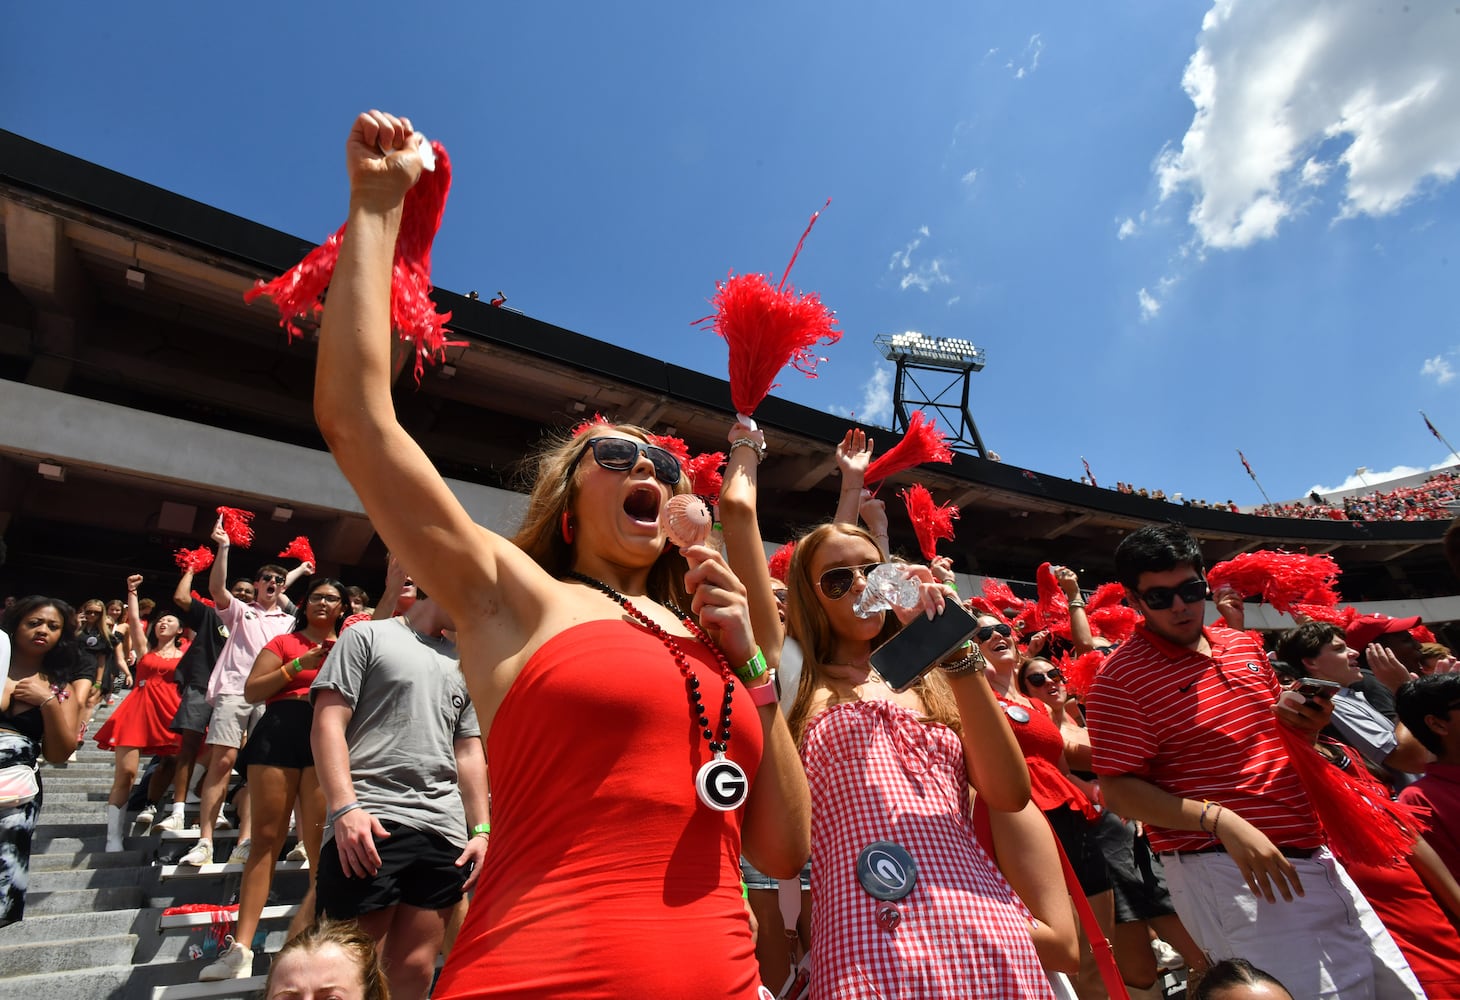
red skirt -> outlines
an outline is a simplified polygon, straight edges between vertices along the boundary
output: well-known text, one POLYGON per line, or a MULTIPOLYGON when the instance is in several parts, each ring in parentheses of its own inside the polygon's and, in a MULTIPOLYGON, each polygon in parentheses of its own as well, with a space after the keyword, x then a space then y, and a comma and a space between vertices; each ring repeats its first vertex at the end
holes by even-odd
POLYGON ((171 677, 177 661, 150 653, 138 662, 136 670, 138 685, 117 707, 95 737, 97 746, 105 750, 114 750, 119 747, 134 747, 148 755, 175 755, 180 749, 182 735, 171 731, 169 727, 180 705, 180 696, 171 677))

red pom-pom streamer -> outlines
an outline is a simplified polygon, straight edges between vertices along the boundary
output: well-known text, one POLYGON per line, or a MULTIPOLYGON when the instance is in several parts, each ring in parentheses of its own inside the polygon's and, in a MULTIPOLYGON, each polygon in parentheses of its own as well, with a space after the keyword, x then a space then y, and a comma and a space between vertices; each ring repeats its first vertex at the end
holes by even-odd
POLYGON ((1341 570, 1330 556, 1263 550, 1239 555, 1211 567, 1207 578, 1214 591, 1228 586, 1246 597, 1259 596, 1279 612, 1287 612, 1296 603, 1336 605, 1338 598, 1333 588, 1341 570))
POLYGON ((927 463, 949 463, 952 459, 952 450, 947 446, 944 433, 920 411, 914 411, 910 417, 907 432, 899 442, 869 465, 864 478, 865 487, 870 489, 893 474, 927 463))
POLYGON ((199 594, 195 589, 191 593, 191 597, 194 601, 199 602, 209 607, 216 607, 215 602, 212 600, 199 594))
POLYGON ((1387 795, 1371 794, 1354 779, 1319 755, 1301 733, 1275 719, 1274 723, 1309 797, 1331 848, 1340 859, 1357 859, 1381 867, 1391 867, 1405 862, 1409 847, 1415 839, 1413 822, 1402 806, 1388 800, 1387 795))
POLYGON ((771 578, 783 582, 787 582, 790 563, 795 549, 795 542, 788 542, 776 550, 768 561, 768 568, 771 578))
POLYGON ((601 413, 595 412, 592 418, 582 421, 573 428, 570 433, 570 437, 575 438, 586 431, 600 427, 607 428, 612 428, 611 422, 601 413))
POLYGON ((178 567, 185 572, 199 573, 208 569, 214 561, 214 551, 205 545, 195 549, 185 549, 181 548, 175 551, 174 558, 178 567))
POLYGON ((723 477, 720 470, 726 460, 726 454, 721 452, 711 452, 692 456, 685 465, 684 471, 689 476, 694 494, 704 497, 719 498, 723 486, 723 477))
POLYGON ((280 559, 296 558, 302 562, 307 562, 317 567, 317 562, 310 543, 307 537, 301 535, 292 540, 286 548, 278 554, 280 559))
POLYGON ((1052 565, 1048 562, 1043 562, 1036 571, 1036 581, 1038 593, 1037 605, 1042 626, 1057 635, 1066 638, 1070 638, 1070 628, 1068 599, 1055 577, 1052 565))
POLYGON ((253 511, 221 506, 217 508, 217 513, 222 517, 223 527, 232 545, 247 549, 253 541, 254 534, 250 524, 254 516, 253 511))
MULTIPOLYGON (((422 171, 421 177, 405 196, 392 269, 391 323, 402 339, 415 345, 414 372, 419 382, 426 361, 441 361, 447 346, 461 346, 464 342, 447 341, 445 335, 451 313, 438 313, 430 297, 432 286, 430 276, 432 244, 441 223, 451 179, 451 162, 442 144, 434 142, 430 145, 436 161, 434 170, 422 171)), ((291 270, 269 282, 260 281, 243 296, 248 303, 265 294, 274 300, 281 318, 280 323, 292 337, 304 335, 296 322, 299 317, 316 315, 323 307, 323 296, 332 278, 345 228, 344 224, 291 270)))
POLYGON ((1141 615, 1134 609, 1128 606, 1119 604, 1102 607, 1092 612, 1087 603, 1087 617, 1090 622, 1093 635, 1102 637, 1113 643, 1122 643, 1130 639, 1141 620, 1141 615))
POLYGON ((775 385, 774 378, 788 364, 809 377, 815 377, 815 366, 821 359, 811 349, 817 344, 833 345, 842 337, 835 317, 814 292, 799 295, 785 284, 805 241, 821 212, 813 214, 778 285, 772 287, 765 274, 730 275, 725 281, 717 282, 713 314, 695 321, 695 325, 707 325, 726 340, 729 350, 729 381, 732 401, 738 413, 749 417, 775 385))
POLYGON ((1341 607, 1334 607, 1301 603, 1294 603, 1289 612, 1295 617, 1303 617, 1316 621, 1327 622, 1345 630, 1358 614, 1357 609, 1350 606, 1341 607))
POLYGON ((1097 650, 1077 656, 1066 656, 1061 658, 1058 664, 1066 680, 1067 690, 1071 691, 1083 698, 1087 697, 1096 676, 1106 659, 1105 654, 1097 650))
POLYGON ((920 484, 914 484, 900 492, 905 504, 924 558, 930 562, 936 557, 936 545, 939 540, 952 540, 955 536, 953 522, 961 516, 958 507, 950 503, 940 506, 935 504, 929 491, 920 484))
POLYGON ((686 442, 682 439, 677 437, 650 433, 647 437, 650 444, 660 447, 673 455, 683 468, 690 461, 690 453, 686 442))

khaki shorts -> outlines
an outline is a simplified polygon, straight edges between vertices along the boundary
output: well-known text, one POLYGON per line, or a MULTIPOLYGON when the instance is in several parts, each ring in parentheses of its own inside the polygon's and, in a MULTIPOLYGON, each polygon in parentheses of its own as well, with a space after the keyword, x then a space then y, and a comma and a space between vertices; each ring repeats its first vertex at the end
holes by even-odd
POLYGON ((240 695, 225 695, 219 695, 214 705, 205 744, 237 748, 242 747, 248 735, 258 723, 264 713, 264 704, 252 705, 240 695))

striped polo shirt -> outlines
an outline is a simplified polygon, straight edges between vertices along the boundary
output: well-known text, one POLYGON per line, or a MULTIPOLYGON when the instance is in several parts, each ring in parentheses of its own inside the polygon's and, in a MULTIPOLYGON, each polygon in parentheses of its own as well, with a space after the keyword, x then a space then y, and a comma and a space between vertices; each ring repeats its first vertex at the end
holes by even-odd
MULTIPOLYGON (((1209 656, 1173 644, 1141 627, 1102 667, 1090 690, 1086 715, 1093 748, 1093 769, 1102 776, 1134 775, 1178 797, 1219 802, 1261 830, 1276 845, 1310 849, 1321 844, 1321 833, 1306 792, 1275 728, 1280 725, 1270 711, 1281 689, 1261 647, 1250 635, 1216 625, 1204 633, 1212 649, 1209 656)), ((1190 851, 1212 846, 1216 840, 1204 832, 1171 830, 1147 825, 1152 848, 1157 851, 1190 851)))

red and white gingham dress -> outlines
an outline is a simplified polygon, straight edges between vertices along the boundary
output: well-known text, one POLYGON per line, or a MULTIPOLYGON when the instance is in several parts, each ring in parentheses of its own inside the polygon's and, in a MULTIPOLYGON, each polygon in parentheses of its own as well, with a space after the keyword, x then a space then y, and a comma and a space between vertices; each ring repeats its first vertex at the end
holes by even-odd
POLYGON ((869 1000, 955 998, 1053 998, 1029 935, 1027 911, 976 840, 967 801, 969 788, 962 745, 958 735, 942 725, 922 723, 914 713, 884 700, 834 705, 809 723, 803 741, 803 756, 812 794, 812 1000, 869 1000), (890 932, 877 921, 878 901, 863 890, 855 873, 858 855, 867 844, 881 839, 899 844, 915 858, 918 879, 911 893, 898 902, 902 921, 890 932))

